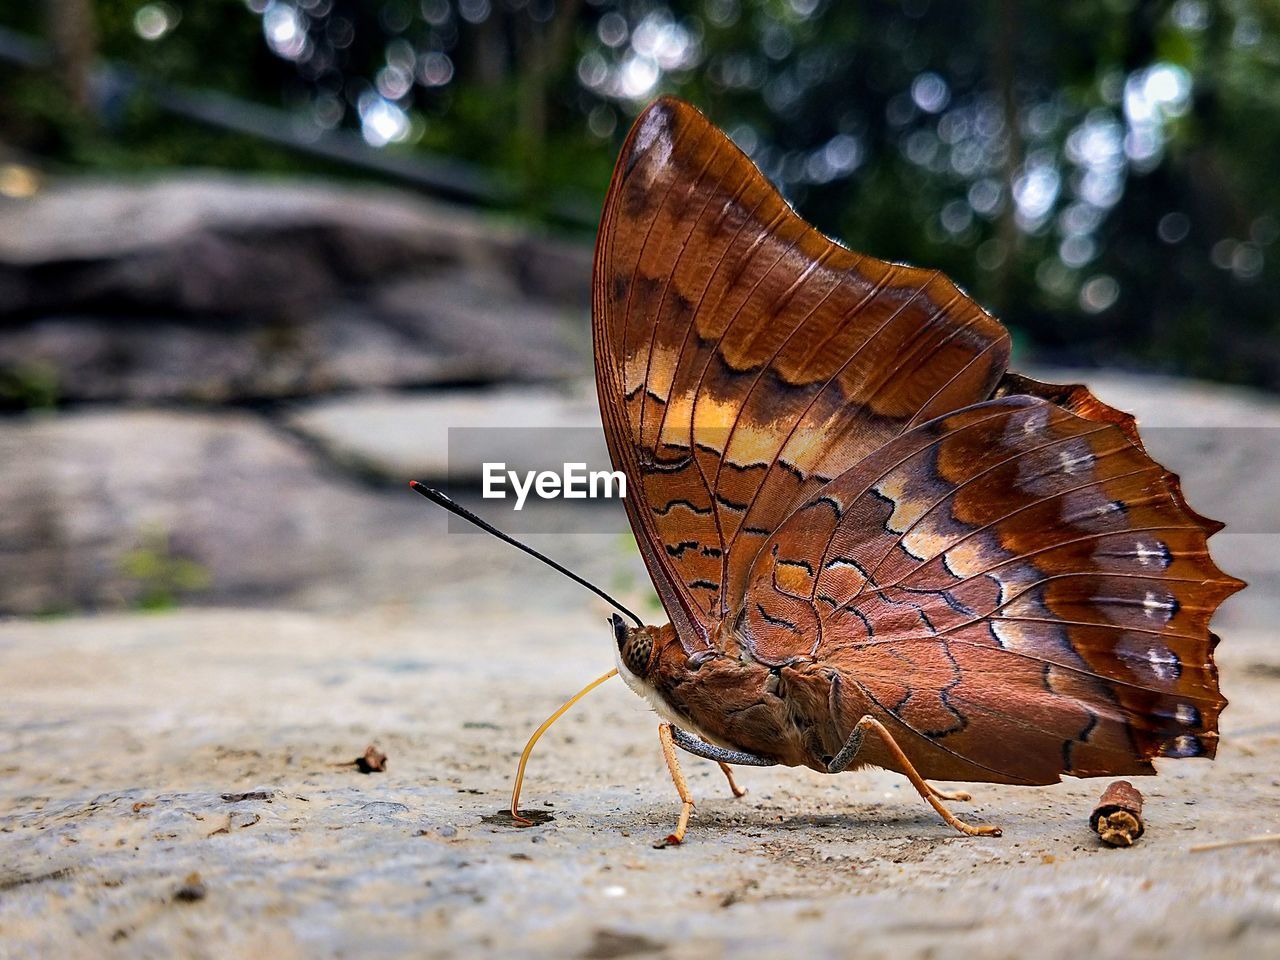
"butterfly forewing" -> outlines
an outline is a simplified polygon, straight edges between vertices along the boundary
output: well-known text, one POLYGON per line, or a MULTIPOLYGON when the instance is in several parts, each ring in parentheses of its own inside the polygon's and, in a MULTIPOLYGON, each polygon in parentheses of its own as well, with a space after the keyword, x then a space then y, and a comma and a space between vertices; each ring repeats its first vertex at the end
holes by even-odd
POLYGON ((637 122, 622 152, 605 208, 596 255, 595 343, 598 384, 611 451, 636 492, 627 505, 667 611, 704 641, 741 601, 748 569, 764 538, 814 489, 846 470, 911 424, 990 396, 1008 360, 1008 337, 1003 328, 940 274, 858 256, 826 238, 800 219, 738 149, 692 107, 666 98, 652 105, 637 122))

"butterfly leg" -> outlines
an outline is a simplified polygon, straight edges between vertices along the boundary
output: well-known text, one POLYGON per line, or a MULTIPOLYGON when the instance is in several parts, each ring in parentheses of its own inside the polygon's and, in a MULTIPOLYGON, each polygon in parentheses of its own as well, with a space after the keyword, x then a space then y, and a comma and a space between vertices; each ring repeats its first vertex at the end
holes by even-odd
POLYGON ((727 781, 733 795, 736 799, 744 796, 747 792, 746 788, 739 787, 733 775, 732 768, 726 763, 718 760, 718 764, 727 781))
POLYGON ((694 755, 717 762, 725 776, 732 792, 735 797, 742 797, 747 791, 737 785, 729 764, 760 766, 773 766, 776 762, 746 752, 733 750, 710 744, 672 725, 672 736, 674 743, 682 749, 694 755))
POLYGON ((680 844, 683 840, 694 803, 681 770, 675 750, 675 741, 673 735, 674 726, 664 723, 658 726, 659 738, 666 763, 682 804, 679 820, 675 831, 663 840, 653 844, 659 848, 680 844))
POLYGON ((673 743, 688 753, 723 764, 758 766, 776 766, 776 761, 750 753, 722 747, 704 741, 672 725, 666 725, 670 727, 673 743))
POLYGON ((955 817, 942 803, 937 794, 920 775, 887 729, 874 717, 866 715, 856 723, 845 744, 828 765, 828 772, 837 773, 847 768, 861 748, 867 729, 876 732, 893 756, 900 769, 920 794, 938 813, 947 823, 960 832, 970 836, 1001 836, 1001 828, 988 826, 972 826, 955 817))
POLYGON ((972 795, 965 791, 954 791, 952 792, 939 790, 931 784, 926 784, 931 795, 940 800, 944 800, 960 802, 967 802, 973 800, 972 795))

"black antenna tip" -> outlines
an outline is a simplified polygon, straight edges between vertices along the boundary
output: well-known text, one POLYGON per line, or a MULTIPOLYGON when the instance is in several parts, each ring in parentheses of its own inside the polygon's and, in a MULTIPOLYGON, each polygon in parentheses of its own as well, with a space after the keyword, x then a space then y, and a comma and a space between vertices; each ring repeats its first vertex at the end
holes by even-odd
POLYGON ((414 491, 435 503, 450 508, 453 506, 453 501, 441 491, 426 485, 416 480, 410 480, 408 486, 414 491))

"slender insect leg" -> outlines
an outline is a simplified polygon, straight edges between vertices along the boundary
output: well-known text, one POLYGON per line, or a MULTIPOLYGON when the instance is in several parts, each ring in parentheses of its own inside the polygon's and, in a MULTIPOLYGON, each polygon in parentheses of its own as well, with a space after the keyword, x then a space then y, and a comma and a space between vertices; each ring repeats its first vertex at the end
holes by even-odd
POLYGON ((926 784, 932 796, 942 800, 961 802, 967 802, 973 800, 972 795, 965 791, 943 791, 939 790, 931 784, 926 784))
POLYGON ((862 746, 865 735, 865 730, 861 721, 852 730, 845 743, 837 754, 827 765, 827 772, 833 774, 842 772, 852 763, 862 746))
POLYGON ((727 780, 734 797, 745 796, 746 790, 738 786, 729 764, 760 766, 776 765, 774 761, 741 751, 732 750, 708 743, 672 725, 672 737, 675 745, 694 755, 717 762, 727 780))
POLYGON ((732 793, 735 798, 740 798, 746 794, 747 790, 738 786, 733 775, 732 769, 729 765, 722 761, 718 761, 718 765, 726 778, 732 793))
POLYGON ((658 726, 659 737, 663 752, 669 771, 682 803, 681 813, 675 831, 663 840, 655 843, 655 847, 662 847, 680 844, 683 840, 694 803, 681 770, 675 749, 675 744, 672 732, 673 728, 671 724, 663 723, 658 726))
POLYGON ((674 744, 689 753, 707 759, 726 764, 757 766, 776 766, 776 761, 743 751, 733 750, 708 743, 670 724, 674 744))
POLYGON ((1001 828, 989 826, 972 826, 955 817, 942 803, 937 794, 920 775, 887 729, 874 717, 867 715, 860 719, 851 732, 844 746, 828 766, 828 772, 838 773, 850 764, 861 747, 867 730, 871 730, 877 734, 892 754, 900 769, 920 794, 939 814, 947 823, 960 832, 970 836, 1001 836, 1001 828))

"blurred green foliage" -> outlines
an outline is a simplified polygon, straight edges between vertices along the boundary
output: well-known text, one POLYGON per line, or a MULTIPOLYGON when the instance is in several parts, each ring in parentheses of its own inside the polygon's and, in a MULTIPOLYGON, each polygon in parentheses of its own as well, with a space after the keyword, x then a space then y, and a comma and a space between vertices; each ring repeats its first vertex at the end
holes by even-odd
POLYGON ((25 410, 50 410, 56 407, 60 394, 57 372, 50 364, 36 361, 0 367, 0 410, 10 409, 25 410))
POLYGON ((123 576, 132 581, 134 589, 133 606, 138 610, 161 611, 175 608, 183 598, 207 589, 213 580, 207 568, 193 560, 175 555, 172 550, 168 534, 162 527, 151 527, 142 532, 139 545, 128 551, 120 558, 119 567, 123 576))
MULTIPOLYGON (((515 210, 538 219, 569 192, 588 210, 597 207, 630 118, 655 94, 670 90, 691 99, 733 136, 807 217, 860 251, 943 269, 1012 326, 1022 353, 1060 363, 1129 365, 1280 388, 1280 183, 1271 170, 1280 149, 1280 4, 1274 0, 998 0, 961 4, 932 0, 225 0, 95 0, 99 50, 154 84, 216 90, 290 111, 318 137, 345 127, 386 151, 443 155, 476 164, 514 187, 515 210)), ((328 169, 321 161, 161 114, 144 94, 125 97, 100 92, 94 117, 73 109, 51 76, 5 68, 0 73, 0 140, 55 162, 122 169, 179 164, 304 171, 328 169)), ((0 21, 33 35, 41 29, 38 3, 0 14, 0 21)))

